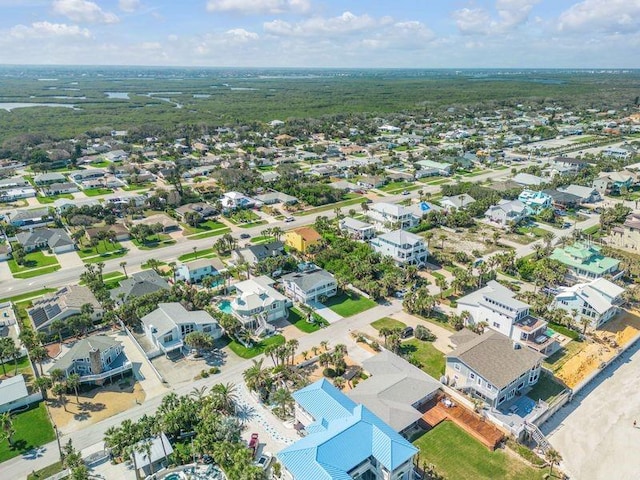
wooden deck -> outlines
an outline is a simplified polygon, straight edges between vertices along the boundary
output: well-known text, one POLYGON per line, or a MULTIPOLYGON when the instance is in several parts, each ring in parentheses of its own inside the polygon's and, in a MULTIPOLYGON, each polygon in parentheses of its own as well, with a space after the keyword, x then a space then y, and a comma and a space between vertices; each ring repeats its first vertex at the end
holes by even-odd
POLYGON ((496 427, 479 415, 463 406, 457 405, 447 408, 439 401, 423 413, 422 420, 432 427, 434 427, 445 419, 453 422, 482 443, 491 450, 495 450, 496 447, 504 437, 504 434, 496 427))

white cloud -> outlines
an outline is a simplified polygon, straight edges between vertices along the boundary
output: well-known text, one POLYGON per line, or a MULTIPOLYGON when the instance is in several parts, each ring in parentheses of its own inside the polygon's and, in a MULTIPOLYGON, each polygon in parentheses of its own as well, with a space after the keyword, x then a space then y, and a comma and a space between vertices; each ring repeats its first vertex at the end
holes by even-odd
POLYGON ((527 22, 530 13, 534 5, 541 0, 496 0, 496 9, 498 14, 497 18, 493 17, 490 12, 482 8, 464 8, 453 12, 452 15, 459 30, 462 34, 481 34, 485 35, 493 33, 505 33, 527 22))
POLYGON ((70 19, 77 22, 98 23, 105 23, 109 24, 118 22, 119 18, 114 14, 110 12, 105 12, 100 6, 93 2, 85 0, 55 0, 53 4, 53 9, 54 13, 65 16, 70 19))
POLYGON ((248 31, 242 28, 235 28, 237 29, 232 29, 225 32, 225 35, 231 39, 235 40, 239 42, 245 42, 257 40, 259 39, 259 35, 257 33, 248 31))
POLYGON ((89 38, 91 35, 89 30, 75 25, 52 23, 45 21, 31 23, 31 26, 20 25, 16 25, 9 30, 10 36, 17 39, 42 38, 69 37, 82 37, 89 38))
POLYGON ((305 13, 310 10, 311 5, 309 0, 207 0, 207 11, 232 12, 246 15, 257 14, 277 14, 289 12, 305 13))
POLYGON ((298 37, 325 35, 338 35, 352 33, 379 26, 388 24, 392 21, 388 16, 377 20, 365 14, 358 16, 348 11, 339 16, 330 18, 320 17, 315 17, 295 23, 291 23, 281 20, 276 20, 269 22, 265 22, 263 26, 266 32, 279 36, 300 36, 298 37))
POLYGON ((140 0, 119 0, 118 5, 120 10, 124 11, 129 13, 134 12, 139 8, 141 4, 140 0))
POLYGON ((568 9, 560 14, 558 21, 558 30, 563 31, 579 31, 634 32, 640 28, 640 0, 584 0, 573 5, 568 9))

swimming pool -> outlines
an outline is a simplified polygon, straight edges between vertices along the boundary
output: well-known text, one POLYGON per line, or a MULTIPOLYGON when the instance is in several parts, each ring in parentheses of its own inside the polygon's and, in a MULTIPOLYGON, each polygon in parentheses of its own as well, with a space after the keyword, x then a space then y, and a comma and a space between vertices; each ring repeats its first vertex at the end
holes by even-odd
POLYGON ((165 480, 180 480, 181 478, 181 476, 177 473, 172 473, 170 474, 163 479, 165 480))
POLYGON ((218 309, 224 313, 231 314, 233 313, 233 310, 232 310, 230 301, 226 300, 222 301, 218 304, 218 309))

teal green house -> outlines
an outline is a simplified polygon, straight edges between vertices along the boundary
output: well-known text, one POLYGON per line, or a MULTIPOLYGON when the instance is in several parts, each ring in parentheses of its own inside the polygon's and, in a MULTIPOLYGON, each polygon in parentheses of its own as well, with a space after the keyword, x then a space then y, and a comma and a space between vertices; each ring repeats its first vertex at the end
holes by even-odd
POLYGON ((606 276, 610 276, 614 279, 622 273, 619 269, 620 261, 614 258, 605 256, 601 252, 601 247, 594 245, 581 242, 577 242, 572 245, 562 248, 556 248, 550 257, 551 259, 556 260, 565 265, 569 270, 568 277, 578 281, 598 279, 606 276))

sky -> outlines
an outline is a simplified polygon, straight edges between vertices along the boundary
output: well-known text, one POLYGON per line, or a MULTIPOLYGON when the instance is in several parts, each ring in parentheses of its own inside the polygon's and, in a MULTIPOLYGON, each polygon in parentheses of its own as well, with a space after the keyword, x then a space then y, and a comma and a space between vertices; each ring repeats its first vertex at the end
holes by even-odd
POLYGON ((95 65, 137 65, 247 67, 524 68, 640 68, 640 0, 133 0, 0 0, 0 64, 95 65))

